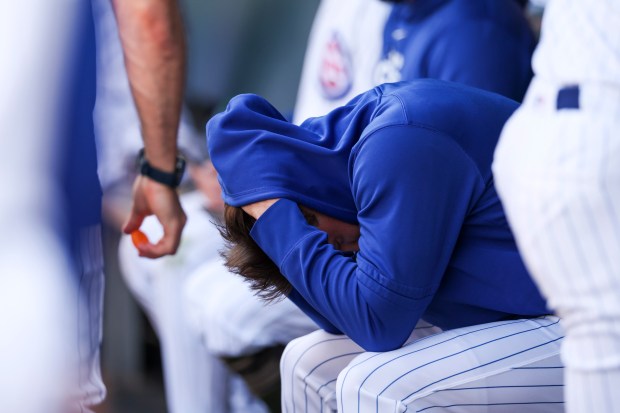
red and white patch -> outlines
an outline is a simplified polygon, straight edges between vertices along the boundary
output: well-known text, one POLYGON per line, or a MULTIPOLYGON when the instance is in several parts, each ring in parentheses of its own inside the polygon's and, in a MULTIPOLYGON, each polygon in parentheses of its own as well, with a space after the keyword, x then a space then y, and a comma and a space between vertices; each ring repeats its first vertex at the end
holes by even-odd
POLYGON ((327 99, 334 100, 345 96, 352 86, 352 67, 350 54, 340 35, 335 31, 325 46, 321 60, 319 71, 319 80, 323 94, 327 99))

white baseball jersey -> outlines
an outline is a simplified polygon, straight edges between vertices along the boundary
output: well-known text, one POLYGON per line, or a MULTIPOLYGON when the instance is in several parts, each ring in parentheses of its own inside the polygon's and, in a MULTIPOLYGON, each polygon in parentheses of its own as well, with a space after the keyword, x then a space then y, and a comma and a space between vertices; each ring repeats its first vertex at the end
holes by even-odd
POLYGON ((316 15, 308 43, 294 114, 294 122, 299 123, 310 117, 323 115, 333 109, 346 103, 356 95, 375 86, 374 71, 381 56, 383 40, 383 27, 391 9, 390 5, 376 0, 322 0, 316 15))
POLYGON ((589 80, 603 82, 618 83, 618 73, 620 73, 620 58, 618 47, 620 43, 620 18, 618 1, 612 0, 603 0, 592 2, 581 0, 550 0, 545 9, 541 31, 541 38, 533 58, 533 67, 536 76, 560 84, 578 83, 589 80))
POLYGON ((507 123, 495 154, 494 172, 496 185, 526 264, 551 306, 561 318, 567 335, 561 353, 566 367, 566 388, 567 412, 620 412, 620 310, 620 161, 620 30, 620 3, 612 1, 551 0, 545 12, 541 42, 534 59, 535 76, 522 106, 507 123))

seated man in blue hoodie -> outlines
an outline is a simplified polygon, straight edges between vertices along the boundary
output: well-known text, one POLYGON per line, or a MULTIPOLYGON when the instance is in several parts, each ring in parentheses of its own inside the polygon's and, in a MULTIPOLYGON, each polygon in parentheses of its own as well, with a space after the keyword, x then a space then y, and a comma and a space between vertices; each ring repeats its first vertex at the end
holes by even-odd
POLYGON ((288 297, 323 329, 289 343, 281 363, 283 411, 397 411, 442 407, 446 412, 458 405, 486 405, 487 411, 527 403, 529 411, 562 411, 562 370, 558 355, 562 332, 523 264, 494 188, 491 167, 493 152, 502 127, 518 104, 496 94, 433 79, 378 86, 322 117, 310 118, 299 126, 287 122, 266 100, 252 94, 233 98, 226 111, 210 120, 207 131, 210 155, 219 177, 227 207, 224 234, 229 244, 227 264, 231 270, 246 277, 265 298, 288 297))

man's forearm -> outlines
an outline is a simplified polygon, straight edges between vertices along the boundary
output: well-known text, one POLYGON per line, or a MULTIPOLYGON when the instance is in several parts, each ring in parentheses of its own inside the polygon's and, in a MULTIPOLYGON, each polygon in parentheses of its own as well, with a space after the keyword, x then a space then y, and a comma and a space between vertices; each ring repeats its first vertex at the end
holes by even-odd
POLYGON ((167 171, 173 171, 176 157, 176 142, 185 78, 185 43, 183 26, 177 0, 113 0, 120 35, 123 46, 126 66, 129 80, 140 119, 145 147, 146 157, 152 166, 167 171))

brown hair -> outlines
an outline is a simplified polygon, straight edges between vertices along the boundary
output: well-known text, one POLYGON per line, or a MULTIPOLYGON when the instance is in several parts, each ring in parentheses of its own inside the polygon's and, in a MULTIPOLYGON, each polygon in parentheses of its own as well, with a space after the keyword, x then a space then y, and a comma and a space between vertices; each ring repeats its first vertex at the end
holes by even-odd
POLYGON ((292 287, 288 280, 283 276, 277 266, 256 243, 249 234, 256 220, 244 212, 241 208, 225 205, 224 220, 224 225, 220 226, 220 232, 226 242, 226 247, 221 254, 225 261, 226 267, 232 272, 243 276, 250 284, 251 289, 257 291, 257 295, 266 300, 271 301, 283 295, 287 295, 291 291, 292 287))

